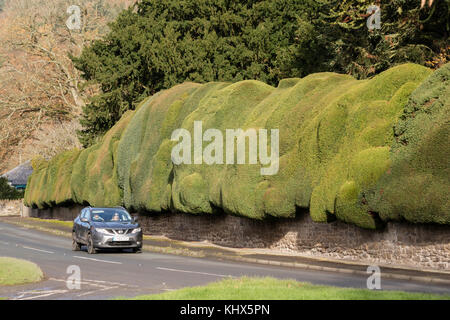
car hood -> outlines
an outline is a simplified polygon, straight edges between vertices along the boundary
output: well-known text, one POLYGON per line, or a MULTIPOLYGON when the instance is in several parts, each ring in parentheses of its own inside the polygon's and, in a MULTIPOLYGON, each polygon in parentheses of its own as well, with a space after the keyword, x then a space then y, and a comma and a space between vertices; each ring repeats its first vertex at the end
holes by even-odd
POLYGON ((139 224, 130 222, 91 222, 91 225, 95 227, 96 228, 115 229, 126 229, 135 228, 139 227, 139 224))

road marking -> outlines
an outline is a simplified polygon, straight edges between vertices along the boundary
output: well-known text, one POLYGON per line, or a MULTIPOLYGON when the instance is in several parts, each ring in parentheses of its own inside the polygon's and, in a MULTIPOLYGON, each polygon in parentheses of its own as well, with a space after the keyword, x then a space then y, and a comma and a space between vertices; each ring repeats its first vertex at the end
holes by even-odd
POLYGON ((33 247, 22 246, 23 248, 36 251, 41 252, 52 254, 54 254, 54 252, 49 251, 40 249, 32 248, 33 247))
POLYGON ((9 242, 0 241, 1 244, 9 245, 9 242))
POLYGON ((136 288, 140 287, 139 286, 127 284, 120 283, 116 282, 104 281, 100 280, 96 280, 84 279, 84 281, 92 282, 95 283, 111 285, 115 286, 115 285, 131 287, 136 288))
POLYGON ((109 263, 114 264, 122 264, 122 262, 118 262, 112 261, 103 260, 92 258, 78 256, 74 256, 72 257, 82 259, 89 260, 99 262, 109 263))
MULTIPOLYGON (((82 280, 84 281, 80 281, 80 284, 83 285, 87 285, 96 287, 105 288, 106 286, 104 285, 93 283, 86 281, 82 280)), ((59 281, 62 282, 67 283, 67 280, 61 279, 50 278, 49 280, 55 281, 59 281)))
POLYGON ((212 276, 223 277, 233 277, 230 275, 225 275, 209 273, 193 271, 185 270, 173 269, 161 267, 156 267, 156 269, 168 271, 179 272, 188 273, 199 274, 212 276))
MULTIPOLYGON (((114 287, 117 286, 127 287, 134 288, 139 288, 139 286, 122 283, 106 281, 94 280, 86 279, 82 279, 80 283, 81 284, 86 284, 91 286, 100 287, 104 288, 110 286, 114 287)), ((62 279, 50 278, 49 280, 65 282, 67 282, 67 280, 62 279)))
POLYGON ((18 296, 12 299, 13 300, 28 300, 46 297, 57 294, 63 294, 68 292, 68 290, 31 290, 33 291, 29 291, 23 292, 18 296), (38 295, 30 296, 25 296, 28 294, 36 294, 38 295))
MULTIPOLYGON (((104 291, 121 288, 138 288, 138 286, 130 285, 121 283, 98 280, 94 280, 84 279, 79 283, 83 286, 87 286, 99 288, 99 289, 83 292, 82 292, 76 296, 80 297, 97 293, 104 291)), ((67 282, 67 280, 61 279, 51 278, 48 280, 63 282, 67 282)))
MULTIPOLYGON (((82 284, 87 284, 93 286, 102 287, 106 287, 107 285, 112 286, 126 286, 132 288, 138 288, 139 286, 121 283, 115 282, 105 281, 101 280, 81 279, 83 280, 79 283, 82 284)), ((54 278, 53 278, 48 279, 54 281, 67 282, 67 280, 54 278)))
POLYGON ((115 286, 113 287, 105 287, 101 289, 96 290, 83 293, 78 295, 78 297, 79 297, 92 294, 97 293, 103 291, 114 289, 120 288, 118 287, 120 286, 115 286))

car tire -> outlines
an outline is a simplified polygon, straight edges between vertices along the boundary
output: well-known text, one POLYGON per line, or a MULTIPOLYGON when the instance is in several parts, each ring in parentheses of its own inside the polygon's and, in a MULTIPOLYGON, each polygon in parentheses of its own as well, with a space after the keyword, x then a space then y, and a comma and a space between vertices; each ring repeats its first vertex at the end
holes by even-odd
POLYGON ((133 252, 136 253, 142 253, 142 249, 140 248, 133 248, 133 252))
POLYGON ((81 246, 79 242, 76 241, 75 237, 75 233, 73 233, 72 238, 72 251, 79 251, 81 250, 81 246))
POLYGON ((91 235, 89 234, 88 236, 87 251, 89 254, 95 254, 97 251, 94 245, 93 240, 91 235))

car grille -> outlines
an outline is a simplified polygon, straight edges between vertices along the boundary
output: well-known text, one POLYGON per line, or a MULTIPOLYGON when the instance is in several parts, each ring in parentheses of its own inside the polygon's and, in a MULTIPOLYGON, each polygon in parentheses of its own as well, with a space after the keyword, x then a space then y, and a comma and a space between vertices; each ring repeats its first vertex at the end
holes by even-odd
POLYGON ((110 241, 112 242, 108 242, 108 245, 113 246, 121 246, 132 245, 133 243, 134 242, 126 241, 114 241, 116 242, 110 241))
POLYGON ((133 230, 134 229, 107 229, 108 232, 112 234, 116 234, 121 235, 131 234, 133 230))

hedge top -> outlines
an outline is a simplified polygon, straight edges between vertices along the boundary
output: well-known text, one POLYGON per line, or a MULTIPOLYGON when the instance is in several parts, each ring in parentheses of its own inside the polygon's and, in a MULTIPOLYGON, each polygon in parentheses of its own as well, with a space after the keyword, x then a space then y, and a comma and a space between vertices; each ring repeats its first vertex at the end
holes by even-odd
POLYGON ((43 208, 68 202, 100 206, 123 205, 129 209, 153 212, 172 211, 200 214, 213 214, 220 211, 256 219, 269 216, 283 218, 295 216, 297 208, 308 208, 314 221, 323 222, 337 219, 366 228, 375 228, 392 219, 405 219, 415 222, 450 223, 448 211, 448 191, 450 186, 448 164, 444 150, 448 150, 448 86, 450 66, 446 65, 435 72, 416 64, 404 64, 390 69, 368 80, 356 80, 350 76, 331 73, 317 73, 306 77, 281 80, 276 88, 258 81, 242 81, 234 83, 211 82, 206 84, 184 83, 149 97, 134 111, 128 112, 103 138, 101 142, 87 149, 67 152, 36 168, 25 194, 26 204, 43 208), (176 142, 170 140, 173 131, 181 127, 193 133, 194 121, 202 121, 203 129, 214 128, 223 132, 227 129, 279 129, 279 172, 272 176, 261 176, 259 164, 174 165, 171 160, 171 151, 176 142), (406 200, 399 201, 398 183, 389 178, 394 176, 401 180, 401 192, 416 191, 418 180, 432 182, 428 192, 410 203, 406 200), (410 142, 406 151, 398 151, 399 129, 410 142))

